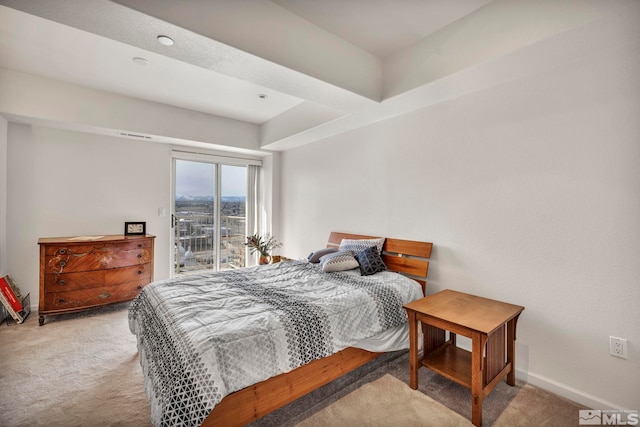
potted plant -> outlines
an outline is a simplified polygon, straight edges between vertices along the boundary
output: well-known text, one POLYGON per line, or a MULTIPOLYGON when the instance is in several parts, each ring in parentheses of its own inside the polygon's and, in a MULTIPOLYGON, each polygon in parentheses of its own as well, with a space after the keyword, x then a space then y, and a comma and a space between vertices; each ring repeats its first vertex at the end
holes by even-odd
POLYGON ((249 248, 252 255, 257 252, 259 253, 259 264, 263 265, 271 263, 271 251, 282 246, 282 244, 277 242, 275 238, 268 234, 261 236, 256 233, 251 236, 247 236, 247 240, 245 244, 249 248))

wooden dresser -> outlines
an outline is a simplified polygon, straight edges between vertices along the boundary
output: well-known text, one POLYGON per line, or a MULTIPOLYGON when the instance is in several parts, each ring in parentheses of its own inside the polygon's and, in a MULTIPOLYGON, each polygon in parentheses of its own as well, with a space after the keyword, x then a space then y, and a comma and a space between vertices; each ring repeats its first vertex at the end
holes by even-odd
POLYGON ((139 236, 126 236, 122 235, 39 238, 40 252, 39 325, 44 325, 45 315, 54 315, 74 312, 114 303, 128 301, 134 298, 145 285, 153 281, 154 269, 154 236, 148 234, 139 236))

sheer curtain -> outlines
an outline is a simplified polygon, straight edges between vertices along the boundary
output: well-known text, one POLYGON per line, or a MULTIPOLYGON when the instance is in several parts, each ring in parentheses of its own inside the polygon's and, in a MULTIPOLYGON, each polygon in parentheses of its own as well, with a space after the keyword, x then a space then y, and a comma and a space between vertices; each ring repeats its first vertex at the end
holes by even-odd
MULTIPOLYGON (((247 188, 246 211, 246 235, 249 236, 259 232, 259 208, 258 197, 260 189, 259 170, 259 166, 253 165, 247 165, 247 188)), ((252 265, 256 264, 256 257, 250 255, 248 248, 247 247, 245 257, 246 255, 247 265, 252 265)))

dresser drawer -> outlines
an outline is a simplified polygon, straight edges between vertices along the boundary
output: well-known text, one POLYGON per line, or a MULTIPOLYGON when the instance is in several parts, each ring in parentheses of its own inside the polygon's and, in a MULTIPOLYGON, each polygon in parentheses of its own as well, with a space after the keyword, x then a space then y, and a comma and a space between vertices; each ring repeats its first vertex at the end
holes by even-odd
POLYGON ((119 242, 100 242, 79 244, 75 243, 48 245, 44 247, 44 252, 45 256, 53 256, 61 254, 83 254, 91 251, 94 249, 104 249, 109 247, 113 247, 122 250, 130 250, 146 248, 148 249, 152 247, 153 240, 149 239, 136 240, 119 242))
POLYGON ((91 271, 89 272, 68 273, 58 274, 45 274, 44 281, 45 285, 43 291, 46 293, 62 292, 77 289, 101 287, 105 285, 104 271, 91 271))
POLYGON ((48 293, 44 295, 44 310, 49 311, 65 310, 90 307, 126 301, 133 299, 140 291, 145 284, 144 281, 135 281, 112 286, 106 286, 88 289, 81 289, 69 291, 48 293))
POLYGON ((148 263, 135 266, 121 268, 109 270, 105 270, 105 285, 113 285, 133 281, 142 281, 146 284, 150 283, 150 280, 152 272, 152 264, 148 263))
POLYGON ((65 292, 78 289, 93 288, 112 285, 139 280, 149 283, 151 276, 151 263, 134 266, 124 267, 115 269, 56 274, 50 273, 45 274, 44 281, 45 285, 44 290, 45 293, 65 292))
POLYGON ((66 273, 73 272, 90 271, 115 268, 150 263, 152 254, 149 248, 137 248, 129 250, 124 250, 120 247, 112 245, 102 247, 93 247, 85 252, 76 252, 74 248, 60 248, 53 256, 45 256, 45 273, 66 273))

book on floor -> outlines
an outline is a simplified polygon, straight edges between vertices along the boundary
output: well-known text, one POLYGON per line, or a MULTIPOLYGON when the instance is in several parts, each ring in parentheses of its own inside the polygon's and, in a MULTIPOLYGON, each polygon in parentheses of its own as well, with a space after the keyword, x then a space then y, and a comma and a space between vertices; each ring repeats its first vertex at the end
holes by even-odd
POLYGON ((9 274, 4 276, 0 277, 0 303, 8 314, 7 323, 9 324, 11 319, 17 323, 23 323, 31 311, 30 308, 30 297, 28 293, 24 298, 19 288, 9 274))
POLYGON ((10 304, 14 311, 22 311, 22 305, 20 300, 13 289, 9 282, 13 282, 9 275, 5 275, 7 276, 0 277, 0 291, 3 295, 6 301, 10 304))

